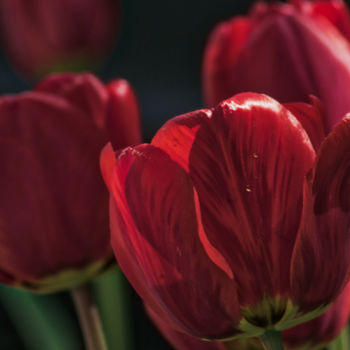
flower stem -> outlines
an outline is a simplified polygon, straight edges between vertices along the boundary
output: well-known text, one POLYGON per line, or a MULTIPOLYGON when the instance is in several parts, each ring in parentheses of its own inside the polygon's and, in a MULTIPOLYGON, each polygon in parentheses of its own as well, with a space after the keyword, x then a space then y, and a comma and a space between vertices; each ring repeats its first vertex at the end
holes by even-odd
POLYGON ((129 350, 133 348, 131 332, 131 325, 128 292, 127 288, 128 286, 124 276, 119 268, 114 268, 110 271, 106 272, 94 280, 91 284, 96 303, 99 309, 102 323, 105 332, 107 343, 110 349, 129 350))
POLYGON ((77 311, 85 342, 87 350, 108 350, 104 334, 99 315, 98 310, 94 302, 90 286, 87 284, 79 287, 71 290, 72 297, 77 311))
POLYGON ((261 337, 260 335, 260 339, 265 349, 266 350, 282 350, 284 349, 282 341, 281 333, 277 331, 266 331, 261 337))
POLYGON ((28 350, 83 350, 84 346, 74 314, 65 302, 63 294, 40 295, 3 285, 0 285, 0 298, 1 306, 6 310, 18 333, 28 350))

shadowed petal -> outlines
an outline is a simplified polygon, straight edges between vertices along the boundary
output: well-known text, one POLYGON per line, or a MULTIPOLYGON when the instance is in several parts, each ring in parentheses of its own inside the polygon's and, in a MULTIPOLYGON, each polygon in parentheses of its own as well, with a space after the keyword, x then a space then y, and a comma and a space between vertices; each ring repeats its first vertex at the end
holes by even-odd
POLYGON ((306 131, 312 143, 315 150, 318 150, 326 134, 325 130, 324 115, 323 107, 321 103, 317 98, 311 97, 312 105, 304 103, 288 103, 283 106, 292 112, 294 116, 298 119, 301 124, 306 131))
POLYGON ((112 183, 112 199, 115 203, 111 208, 112 245, 120 266, 139 294, 159 314, 164 314, 178 327, 198 336, 220 337, 235 334, 235 329, 241 318, 237 301, 234 280, 215 265, 208 257, 199 238, 193 187, 190 179, 184 170, 163 151, 151 145, 145 145, 124 150, 119 157, 112 183))
POLYGON ((302 221, 293 255, 292 276, 292 289, 296 303, 306 310, 310 310, 316 306, 326 305, 334 300, 345 286, 350 276, 350 193, 350 118, 346 117, 337 125, 323 143, 321 147, 312 171, 308 176, 304 188, 304 204, 302 221))
POLYGON ((247 93, 238 95, 222 103, 214 109, 212 118, 206 120, 197 132, 190 154, 189 167, 190 175, 198 195, 204 231, 208 240, 228 264, 237 282, 238 293, 241 306, 252 305, 261 301, 266 296, 286 295, 289 291, 289 269, 291 256, 301 214, 302 187, 304 175, 312 165, 314 152, 310 141, 301 125, 285 108, 267 96, 247 93))

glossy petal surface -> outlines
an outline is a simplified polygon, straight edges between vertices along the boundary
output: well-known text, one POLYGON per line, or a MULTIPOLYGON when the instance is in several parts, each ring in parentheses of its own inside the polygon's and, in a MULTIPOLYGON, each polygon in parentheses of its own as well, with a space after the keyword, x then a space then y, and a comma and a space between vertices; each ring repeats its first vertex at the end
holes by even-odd
POLYGON ((213 112, 213 116, 202 124, 196 135, 190 154, 189 167, 190 176, 198 194, 204 231, 210 243, 219 252, 230 268, 237 282, 240 306, 253 305, 262 300, 264 296, 285 295, 289 292, 289 274, 290 260, 301 214, 302 186, 304 176, 312 164, 314 152, 306 133, 296 119, 285 109, 275 101, 263 95, 251 94, 240 94, 229 100, 222 102, 213 112))

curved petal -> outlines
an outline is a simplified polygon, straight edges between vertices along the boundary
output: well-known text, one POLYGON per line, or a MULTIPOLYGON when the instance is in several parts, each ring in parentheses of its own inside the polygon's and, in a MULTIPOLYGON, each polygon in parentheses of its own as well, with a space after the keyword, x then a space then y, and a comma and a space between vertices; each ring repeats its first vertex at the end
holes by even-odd
POLYGON ((152 144, 162 149, 170 156, 172 160, 176 162, 184 169, 188 172, 188 164, 190 151, 197 132, 201 124, 211 117, 212 111, 203 109, 189 113, 173 118, 163 125, 159 131, 156 134, 152 140, 152 144))
POLYGON ((183 169, 161 150, 149 144, 125 150, 120 154, 112 182, 112 196, 114 204, 111 208, 111 221, 112 245, 119 264, 129 280, 140 295, 158 314, 165 315, 175 326, 193 335, 209 337, 218 337, 235 334, 235 329, 241 318, 237 301, 234 280, 214 264, 207 255, 199 238, 193 187, 190 179, 183 169))
POLYGON ((286 296, 289 292, 289 269, 292 250, 300 219, 302 194, 302 185, 304 176, 313 163, 314 151, 307 135, 297 120, 282 106, 267 96, 247 93, 238 95, 221 103, 213 112, 212 118, 203 123, 198 131, 190 153, 189 168, 191 178, 198 194, 204 230, 208 240, 228 264, 237 282, 238 293, 241 306, 253 305, 262 301, 264 297, 286 296))
POLYGON ((109 96, 107 108, 107 119, 106 124, 112 145, 115 150, 121 148, 134 145, 141 143, 141 124, 139 107, 137 98, 134 91, 128 82, 122 79, 116 79, 106 86, 109 96))
POLYGON ((304 188, 304 203, 302 219, 293 255, 292 274, 292 290, 295 302, 303 309, 308 310, 312 309, 316 306, 326 305, 334 301, 349 280, 350 274, 350 257, 349 253, 350 245, 350 164, 350 117, 346 117, 337 125, 323 143, 319 152, 312 171, 308 176, 304 188))
POLYGON ((323 106, 320 101, 316 98, 312 97, 311 99, 312 105, 304 103, 288 103, 284 105, 298 120, 306 131, 312 143, 315 150, 318 150, 326 135, 325 128, 325 124, 323 106))
POLYGON ((82 111, 87 116, 89 116, 93 122, 102 129, 106 129, 106 104, 108 99, 108 95, 106 90, 102 83, 93 75, 89 73, 78 74, 68 73, 62 74, 54 74, 47 77, 35 86, 35 91, 53 94, 66 99, 71 103, 82 111))

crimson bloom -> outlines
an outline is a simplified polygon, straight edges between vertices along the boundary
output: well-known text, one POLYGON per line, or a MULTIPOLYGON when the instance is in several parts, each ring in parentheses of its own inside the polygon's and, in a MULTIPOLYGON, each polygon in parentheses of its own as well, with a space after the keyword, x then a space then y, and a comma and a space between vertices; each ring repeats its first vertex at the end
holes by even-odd
POLYGON ((116 41, 120 24, 120 9, 118 0, 61 0, 57 1, 37 0, 6 0, 0 2, 0 20, 3 42, 8 56, 15 67, 23 74, 28 77, 37 78, 51 72, 61 70, 84 69, 93 67, 108 55, 116 41))
POLYGON ((149 307, 175 330, 206 339, 235 339, 244 336, 261 336, 268 330, 284 330, 317 315, 336 299, 348 282, 350 269, 349 237, 349 162, 350 118, 345 118, 321 145, 315 160, 315 152, 323 135, 322 118, 317 108, 301 103, 284 106, 264 95, 244 93, 222 102, 215 108, 192 112, 170 120, 158 131, 151 143, 124 149, 115 161, 110 145, 104 149, 102 166, 111 192, 110 213, 112 247, 120 266, 131 283, 149 307))
POLYGON ((206 47, 203 64, 203 90, 205 102, 209 106, 213 106, 224 99, 242 91, 254 91, 267 94, 281 102, 308 101, 309 94, 316 95, 325 105, 327 131, 350 110, 350 57, 350 16, 345 4, 342 0, 320 1, 303 1, 299 0, 287 3, 258 3, 253 7, 248 16, 238 16, 219 24, 211 34, 206 47))
POLYGON ((140 132, 136 99, 132 90, 126 81, 118 79, 105 86, 91 74, 60 74, 50 76, 38 84, 34 91, 0 97, 0 156, 2 167, 0 178, 0 190, 2 197, 0 208, 0 282, 41 292, 57 290, 84 282, 104 270, 113 262, 109 240, 108 217, 108 195, 99 171, 99 154, 102 146, 110 139, 116 148, 140 142, 140 132))

